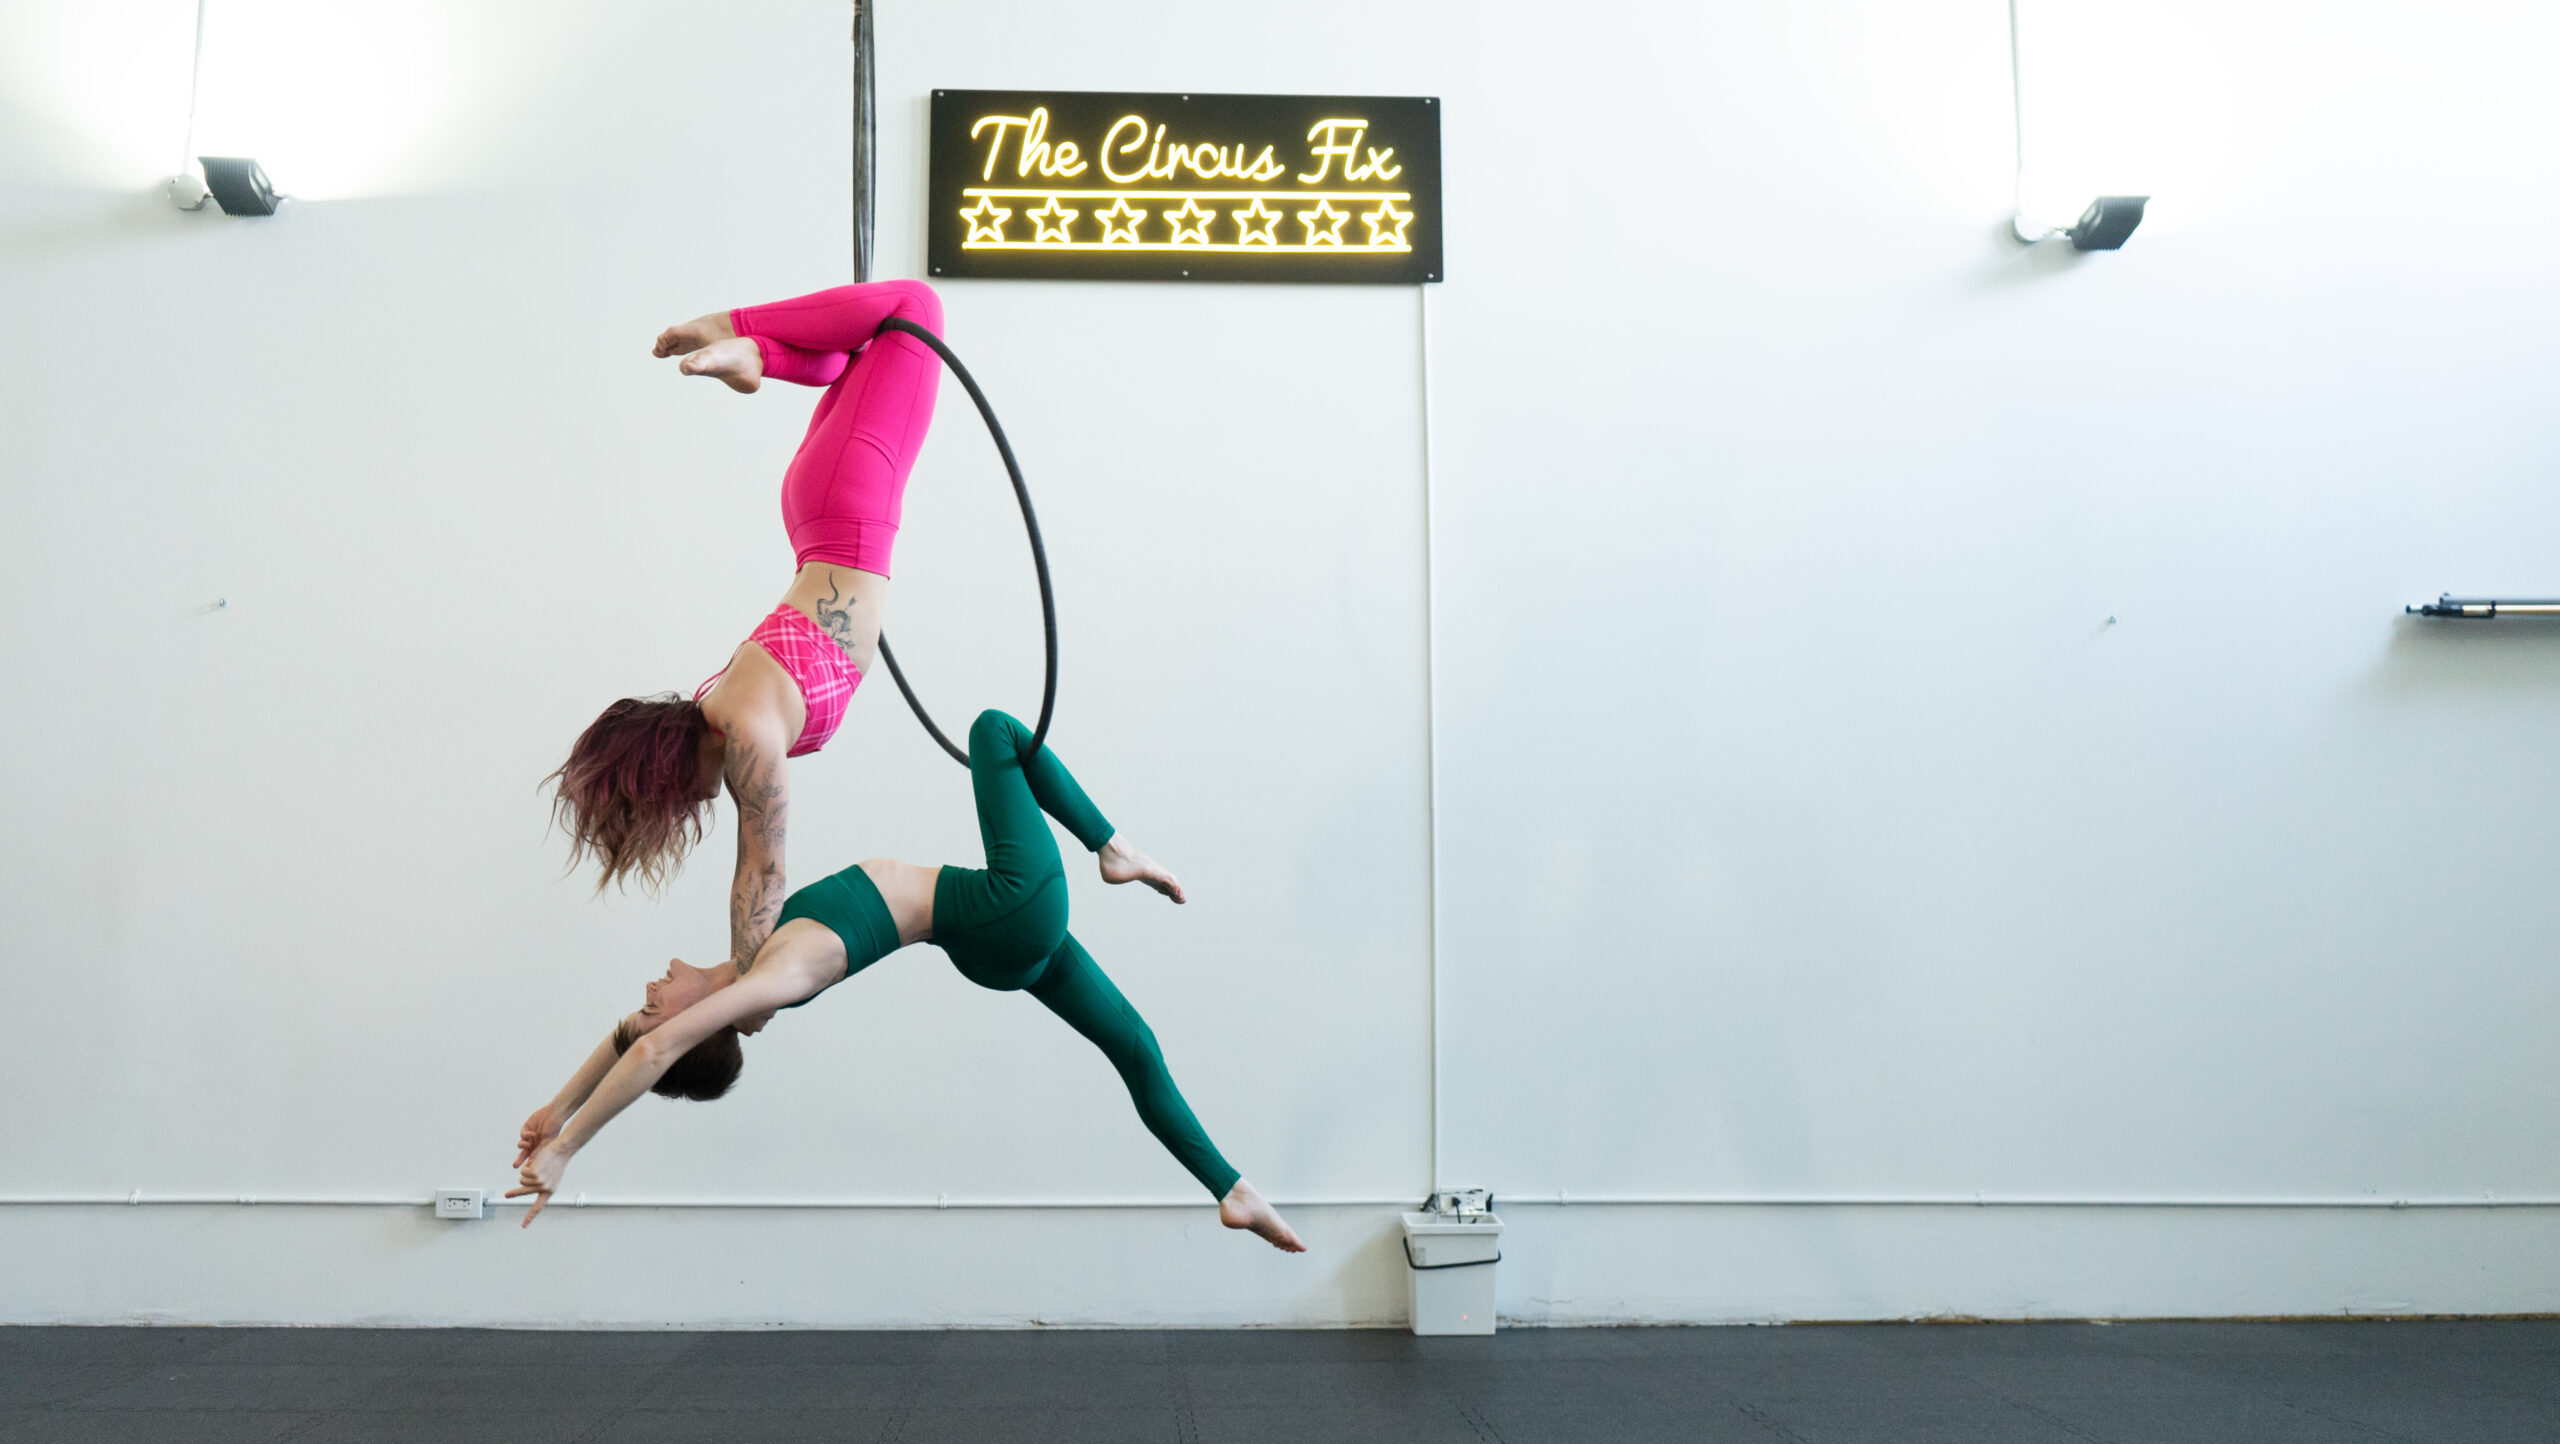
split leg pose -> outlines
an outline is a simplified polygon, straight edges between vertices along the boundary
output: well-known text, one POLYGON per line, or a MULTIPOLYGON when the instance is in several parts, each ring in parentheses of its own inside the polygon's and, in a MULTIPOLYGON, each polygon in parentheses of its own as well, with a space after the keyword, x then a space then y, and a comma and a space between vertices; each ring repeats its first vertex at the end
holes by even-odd
POLYGON ((1054 818, 1098 856, 1106 883, 1142 882, 1180 904, 1185 897, 1174 875, 1123 842, 1048 747, 1025 757, 1030 730, 1007 714, 991 711, 980 715, 969 736, 970 769, 987 867, 924 867, 883 859, 868 860, 796 891, 753 966, 695 968, 678 961, 647 989, 647 1005, 621 1022, 554 1099, 526 1122, 519 1141, 520 1186, 507 1196, 534 1195, 528 1225, 558 1187, 569 1159, 644 1091, 707 1099, 724 1094, 742 1064, 738 1039, 908 943, 929 941, 941 947, 964 976, 988 989, 1027 992, 1098 1047, 1118 1071, 1146 1127, 1217 1200, 1222 1224, 1252 1231, 1286 1252, 1304 1251, 1292 1229, 1219 1153, 1176 1087, 1151 1029, 1068 931, 1068 895, 1060 854, 1042 813, 1054 818))
POLYGON ((670 878, 705 831, 713 800, 725 784, 739 812, 738 849, 729 907, 730 961, 744 967, 769 935, 785 896, 786 758, 814 753, 831 738, 876 652, 904 488, 930 423, 942 364, 919 339, 880 327, 898 317, 940 333, 943 313, 934 292, 921 281, 890 281, 838 287, 796 299, 709 315, 662 332, 654 354, 684 357, 683 372, 715 376, 739 391, 754 391, 767 377, 825 389, 782 487, 782 509, 798 568, 790 590, 690 701, 670 694, 616 701, 578 738, 555 780, 555 813, 572 839, 573 862, 592 855, 601 867, 600 885, 637 878, 651 890, 670 878))

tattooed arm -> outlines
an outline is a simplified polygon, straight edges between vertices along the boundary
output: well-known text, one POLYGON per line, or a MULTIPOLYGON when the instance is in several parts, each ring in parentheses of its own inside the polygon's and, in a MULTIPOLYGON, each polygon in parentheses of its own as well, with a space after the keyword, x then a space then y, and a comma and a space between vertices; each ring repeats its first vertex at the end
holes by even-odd
POLYGON ((777 738, 741 730, 729 737, 723 776, 738 810, 738 854, 730 902, 731 959, 741 974, 747 971, 773 928, 786 896, 784 857, 787 810, 787 776, 784 764, 785 750, 777 738))

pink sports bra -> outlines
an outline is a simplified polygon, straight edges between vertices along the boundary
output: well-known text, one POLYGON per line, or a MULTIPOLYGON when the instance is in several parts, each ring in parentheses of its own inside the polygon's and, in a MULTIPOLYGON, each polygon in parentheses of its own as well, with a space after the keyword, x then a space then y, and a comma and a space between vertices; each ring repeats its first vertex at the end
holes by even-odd
MULTIPOLYGON (((819 751, 839 728, 847 705, 862 677, 836 642, 798 609, 786 603, 778 606, 746 639, 762 648, 785 670, 803 695, 807 716, 799 737, 786 754, 792 758, 819 751)), ((726 673, 726 667, 699 686, 694 696, 697 701, 726 673)))

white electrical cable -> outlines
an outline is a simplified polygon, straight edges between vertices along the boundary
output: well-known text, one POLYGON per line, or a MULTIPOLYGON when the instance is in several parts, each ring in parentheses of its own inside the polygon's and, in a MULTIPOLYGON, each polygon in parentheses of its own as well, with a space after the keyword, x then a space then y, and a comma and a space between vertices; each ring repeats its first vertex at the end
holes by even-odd
POLYGON ((2012 76, 2013 128, 2013 201, 2011 221, 2012 234, 2022 244, 2033 244, 2064 233, 2060 228, 2047 228, 2031 234, 2025 227, 2023 204, 2024 147, 2023 132, 2022 71, 2017 0, 2008 0, 2008 18, 2012 76))
POLYGON ((2560 1208, 2560 1196, 2435 1195, 2185 1196, 2060 1196, 1969 1194, 1917 1195, 1584 1195, 1561 1190, 1552 1195, 1509 1194, 1497 1196, 1501 1206, 1612 1207, 1920 1208, 2260 1210, 2451 1209, 2560 1208))
MULTIPOLYGON (((2120 1197, 1969 1194, 1910 1195, 1580 1194, 1560 1189, 1552 1194, 1496 1194, 1500 1207, 1933 1208, 2235 1210, 2485 1210, 2560 1208, 2560 1195, 2369 1195, 2120 1197)), ((1197 1199, 926 1199, 595 1197, 556 1198, 553 1207, 670 1210, 910 1211, 1189 1210, 1204 1206, 1197 1199)), ((126 1193, 73 1193, 0 1196, 0 1207, 106 1206, 432 1207, 433 1198, 414 1195, 339 1195, 152 1193, 136 1190, 126 1193)), ((1411 1198, 1344 1197, 1277 1199, 1274 1206, 1297 1208, 1413 1208, 1411 1198)), ((507 1200, 488 1190, 490 1206, 528 1206, 529 1199, 507 1200)))
MULTIPOLYGON (((906 1211, 997 1210, 1192 1210, 1207 1206, 1202 1200, 1125 1198, 1069 1199, 934 1198, 930 1199, 595 1197, 555 1197, 552 1207, 682 1210, 837 1210, 906 1211)), ((433 1207, 432 1196, 381 1194, 291 1194, 149 1193, 137 1189, 126 1193, 67 1193, 0 1196, 0 1207, 141 1206, 433 1207)), ((1355 1207, 1412 1207, 1411 1198, 1286 1198, 1273 1200, 1275 1206, 1302 1208, 1355 1207)), ((489 1206, 530 1206, 530 1198, 504 1199, 501 1188, 483 1190, 489 1206)))
POLYGON ((204 37, 206 0, 197 0, 196 23, 190 81, 190 95, 184 144, 177 173, 170 183, 171 203, 184 211, 201 211, 210 198, 210 193, 200 187, 192 205, 176 205, 177 187, 189 182, 194 161, 193 135, 196 125, 200 85, 202 42, 204 37))
POLYGON ((1428 840, 1429 1104, 1429 1188, 1436 1193, 1441 1187, 1441 889, 1440 824, 1436 806, 1440 790, 1437 681, 1436 514, 1436 474, 1432 412, 1429 284, 1417 286, 1418 300, 1423 478, 1423 551, 1425 590, 1426 823, 1428 840))

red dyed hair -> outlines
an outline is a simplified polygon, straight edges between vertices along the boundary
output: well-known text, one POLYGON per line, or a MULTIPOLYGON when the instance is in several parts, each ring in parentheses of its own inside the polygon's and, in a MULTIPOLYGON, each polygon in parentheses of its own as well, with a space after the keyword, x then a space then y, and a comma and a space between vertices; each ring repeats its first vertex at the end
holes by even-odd
POLYGON ((709 727, 698 702, 668 694, 615 701, 577 739, 566 762, 545 780, 554 784, 553 819, 570 837, 572 870, 592 855, 602 867, 597 890, 637 878, 647 892, 657 893, 704 834, 712 811, 710 800, 700 795, 701 743, 709 727))

